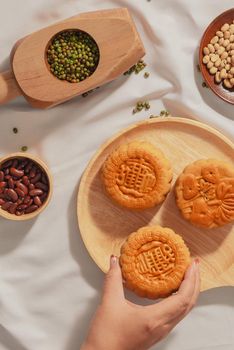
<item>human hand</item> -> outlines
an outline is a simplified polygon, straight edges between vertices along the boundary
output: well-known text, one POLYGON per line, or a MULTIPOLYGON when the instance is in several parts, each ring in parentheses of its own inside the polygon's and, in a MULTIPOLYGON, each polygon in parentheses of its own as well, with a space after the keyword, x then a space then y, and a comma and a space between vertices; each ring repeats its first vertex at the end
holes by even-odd
POLYGON ((199 294, 200 289, 199 260, 195 259, 188 269, 177 293, 154 305, 143 306, 137 305, 125 299, 123 288, 121 271, 117 257, 112 256, 111 258, 109 271, 106 276, 102 301, 96 312, 87 337, 81 349, 82 350, 144 350, 148 349, 162 339, 188 314, 195 304, 199 294))

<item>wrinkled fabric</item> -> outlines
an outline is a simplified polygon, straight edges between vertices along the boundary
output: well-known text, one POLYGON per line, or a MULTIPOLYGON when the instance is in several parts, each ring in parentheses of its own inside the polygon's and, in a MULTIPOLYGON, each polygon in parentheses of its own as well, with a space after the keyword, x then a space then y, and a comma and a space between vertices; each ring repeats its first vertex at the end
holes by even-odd
MULTIPOLYGON (((216 97, 210 90, 202 87, 203 78, 196 68, 199 42, 204 30, 213 18, 234 5, 232 0, 143 0, 132 1, 116 0, 109 1, 87 0, 23 0, 0 0, 0 69, 5 70, 9 65, 9 53, 14 43, 29 33, 81 12, 116 7, 129 7, 147 51, 145 58, 151 76, 145 80, 142 73, 128 77, 123 76, 97 90, 85 98, 79 97, 49 110, 32 109, 22 97, 0 108, 0 156, 17 151, 26 144, 29 152, 36 154, 48 163, 54 178, 54 193, 49 207, 36 219, 26 222, 13 222, 0 218, 0 350, 78 350, 84 338, 91 317, 99 302, 104 276, 89 256, 81 240, 77 224, 76 199, 79 180, 89 160, 101 144, 118 131, 163 109, 169 110, 172 115, 192 118, 213 126, 230 138, 234 136, 233 120, 234 116, 234 107, 216 97), (132 115, 132 108, 138 99, 150 100, 151 110, 132 115), (12 132, 13 126, 19 129, 18 135, 12 132)), ((166 339, 152 349, 169 350, 233 350, 234 298, 233 288, 227 287, 210 290, 201 294, 197 305, 185 320, 180 323, 166 339)))

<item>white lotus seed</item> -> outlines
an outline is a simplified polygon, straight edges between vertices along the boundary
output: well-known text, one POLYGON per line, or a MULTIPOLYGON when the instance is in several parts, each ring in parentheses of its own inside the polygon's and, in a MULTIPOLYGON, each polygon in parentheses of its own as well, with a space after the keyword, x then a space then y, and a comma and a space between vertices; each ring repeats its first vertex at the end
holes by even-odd
POLYGON ((215 67, 219 67, 221 64, 221 60, 222 59, 218 58, 215 63, 215 67))
POLYGON ((230 38, 229 39, 230 43, 234 42, 234 34, 231 34, 230 38))
POLYGON ((203 53, 206 55, 209 55, 210 51, 209 51, 208 47, 204 47, 203 49, 203 53))
POLYGON ((220 56, 222 60, 227 58, 228 57, 228 53, 225 51, 220 55, 222 56, 220 56))
POLYGON ((217 72, 217 68, 216 67, 212 67, 213 68, 210 68, 209 72, 211 72, 209 73, 213 75, 217 72))
POLYGON ((203 63, 206 64, 210 61, 210 57, 207 55, 203 57, 203 63))
POLYGON ((229 25, 230 24, 226 23, 221 27, 221 31, 224 32, 228 30, 229 29, 229 25))
POLYGON ((227 73, 225 69, 222 69, 220 73, 220 77, 223 79, 225 79, 227 75, 227 73))
POLYGON ((233 34, 234 34, 234 24, 231 24, 229 28, 230 33, 233 34))
MULTIPOLYGON (((219 40, 219 44, 222 45, 224 41, 224 38, 220 38, 219 40)), ((209 48, 209 43, 208 46, 209 48)))
POLYGON ((224 40, 222 45, 225 47, 228 46, 229 42, 230 43, 228 39, 226 39, 224 40))
POLYGON ((220 46, 217 42, 216 44, 215 42, 214 47, 217 52, 218 50, 220 47, 220 46))
POLYGON ((218 83, 220 83, 222 79, 220 76, 220 72, 216 72, 215 77, 215 81, 218 83))
POLYGON ((217 31, 216 34, 219 38, 223 37, 224 35, 222 31, 217 31))
POLYGON ((219 56, 216 54, 212 54, 209 56, 211 61, 214 62, 216 62, 218 60, 219 56))
POLYGON ((210 43, 213 44, 217 43, 219 39, 219 37, 218 36, 214 36, 211 40, 210 43))
POLYGON ((225 68, 227 72, 228 71, 231 69, 231 65, 230 64, 226 64, 225 68))
POLYGON ((221 55, 225 50, 226 49, 222 46, 220 46, 217 52, 218 55, 221 55))
POLYGON ((210 61, 207 63, 207 67, 209 70, 212 66, 213 68, 214 63, 210 61))
POLYGON ((225 31, 224 33, 224 37, 225 39, 229 39, 231 34, 230 35, 230 31, 225 31))
POLYGON ((210 52, 210 53, 214 53, 215 51, 214 46, 213 45, 209 43, 207 46, 210 52))
POLYGON ((232 88, 232 85, 229 79, 224 79, 224 83, 225 87, 230 88, 232 88))

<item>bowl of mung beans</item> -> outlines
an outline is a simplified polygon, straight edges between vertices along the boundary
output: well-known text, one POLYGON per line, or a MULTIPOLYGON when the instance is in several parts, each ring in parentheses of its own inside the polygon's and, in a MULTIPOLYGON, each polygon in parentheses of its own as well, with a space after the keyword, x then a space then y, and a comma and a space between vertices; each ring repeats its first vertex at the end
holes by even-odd
POLYGON ((72 83, 78 83, 90 77, 96 71, 99 61, 99 57, 100 55, 98 46, 92 36, 85 32, 75 29, 67 30, 57 33, 51 40, 48 45, 46 52, 46 57, 47 65, 51 73, 58 79, 72 83))

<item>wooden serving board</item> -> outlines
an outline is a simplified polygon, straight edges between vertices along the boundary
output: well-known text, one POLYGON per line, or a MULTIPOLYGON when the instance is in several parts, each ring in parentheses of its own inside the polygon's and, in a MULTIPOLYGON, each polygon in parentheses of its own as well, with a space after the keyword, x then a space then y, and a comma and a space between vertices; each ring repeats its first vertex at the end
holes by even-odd
POLYGON ((165 118, 150 119, 132 126, 124 130, 112 138, 99 149, 86 168, 81 180, 78 193, 77 208, 78 222, 82 238, 89 253, 98 266, 106 273, 109 267, 109 258, 112 253, 119 256, 121 245, 129 234, 143 226, 157 224, 171 228, 183 237, 193 257, 200 256, 201 264, 201 291, 220 286, 234 286, 234 228, 232 224, 214 229, 206 229, 195 227, 183 219, 175 203, 174 184, 177 177, 183 170, 187 164, 202 158, 214 158, 232 162, 234 158, 234 146, 231 141, 216 130, 202 123, 190 119, 169 117, 165 118), (108 197, 103 186, 100 175, 100 170, 107 156, 120 145, 137 139, 148 141, 162 150, 173 166, 173 176, 172 189, 163 203, 157 207, 141 211, 128 210, 117 205, 108 197))

